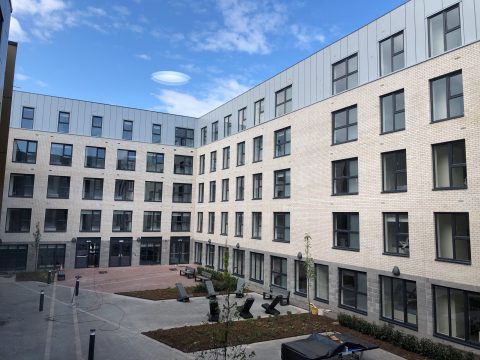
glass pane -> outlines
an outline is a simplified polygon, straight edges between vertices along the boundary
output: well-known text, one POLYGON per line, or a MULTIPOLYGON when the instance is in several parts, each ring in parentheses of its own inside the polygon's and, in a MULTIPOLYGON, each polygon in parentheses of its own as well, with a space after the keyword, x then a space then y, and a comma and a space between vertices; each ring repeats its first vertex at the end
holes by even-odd
POLYGON ((352 179, 349 179, 348 182, 348 192, 351 193, 357 193, 358 191, 358 179, 356 178, 352 179))
POLYGON ((394 129, 395 131, 405 129, 405 114, 406 113, 403 112, 395 114, 395 125, 394 129))
POLYGON ((292 88, 291 86, 287 88, 286 91, 286 97, 285 95, 286 101, 293 99, 292 98, 292 88))
POLYGON ((401 34, 399 34, 393 38, 393 52, 396 53, 404 50, 404 36, 402 32, 401 34))
POLYGON ((336 214, 335 219, 335 223, 337 231, 338 230, 348 230, 348 215, 346 214, 336 214))
POLYGON ((404 322, 404 296, 403 281, 398 279, 393 279, 393 319, 397 321, 404 322))
POLYGON ((443 12, 429 19, 429 25, 430 47, 430 56, 436 56, 444 51, 443 26, 443 12))
POLYGON ((416 325, 417 323, 417 302, 416 283, 414 282, 407 281, 406 284, 407 309, 407 321, 408 323, 416 325))
POLYGON ((455 234, 458 236, 469 236, 469 219, 467 214, 456 214, 455 221, 456 224, 455 229, 455 234))
POLYGON ((348 72, 350 73, 356 71, 358 66, 357 60, 357 56, 354 56, 348 60, 348 72))
POLYGON ((381 68, 381 74, 384 75, 389 73, 392 72, 391 61, 391 50, 392 52, 390 38, 381 43, 380 46, 381 68))
POLYGON ((391 279, 389 278, 382 277, 382 316, 386 318, 392 318, 392 299, 391 295, 392 291, 391 286, 391 279))
POLYGON ((436 217, 437 224, 438 250, 438 256, 441 258, 448 258, 453 259, 453 246, 452 231, 451 214, 437 214, 436 217))
POLYGON ((363 294, 357 294, 357 309, 364 311, 367 311, 367 295, 363 294))
POLYGON ((438 120, 443 119, 448 117, 447 112, 447 101, 446 103, 447 95, 446 78, 442 78, 432 82, 432 92, 433 114, 433 120, 438 120))
POLYGON ((434 150, 435 172, 435 183, 436 187, 450 187, 450 182, 449 175, 448 144, 442 145, 435 146, 434 150))
POLYGON ((356 233, 350 233, 349 238, 349 242, 348 247, 352 249, 359 249, 359 235, 356 233))
POLYGON ((348 141, 357 139, 358 136, 357 131, 357 125, 354 125, 347 128, 348 130, 348 141))
POLYGON ((395 153, 391 153, 387 154, 384 154, 383 157, 384 184, 384 191, 392 191, 396 190, 395 178, 396 164, 395 153))
POLYGON ((446 12, 446 29, 447 31, 456 27, 460 26, 460 19, 459 10, 458 6, 446 12))
POLYGON ((348 123, 351 124, 356 124, 357 122, 357 108, 356 106, 348 110, 349 114, 348 119, 349 120, 348 123))
POLYGON ((342 143, 347 141, 347 128, 341 128, 343 129, 335 130, 334 135, 334 142, 335 144, 342 143))
POLYGON ((463 81, 462 74, 456 74, 458 75, 451 76, 450 79, 450 95, 452 96, 459 95, 463 93, 463 81))
POLYGON ((448 307, 448 289, 441 287, 435 287, 435 312, 436 332, 444 335, 449 336, 449 330, 448 307))
POLYGON ((326 266, 321 266, 317 265, 316 268, 316 297, 318 298, 327 300, 328 298, 328 267, 326 266))
POLYGON ((457 238, 455 241, 455 260, 464 261, 469 261, 471 260, 470 251, 470 242, 468 238, 457 238))
POLYGON ((452 163, 455 164, 464 163, 466 162, 465 149, 465 141, 462 141, 458 142, 452 143, 452 163))
POLYGON ((450 32, 446 34, 446 51, 457 47, 461 46, 461 32, 460 28, 458 29, 450 32))
POLYGON ((347 78, 343 78, 343 79, 335 81, 334 84, 334 94, 336 94, 343 91, 347 89, 347 78))
POLYGON ((334 175, 335 177, 339 177, 346 176, 347 174, 347 162, 345 161, 337 161, 339 162, 335 162, 334 169, 334 175))
POLYGON ((382 98, 382 122, 383 132, 389 132, 394 130, 393 119, 393 96, 386 96, 382 98))
POLYGON ((467 185, 467 176, 466 169, 465 165, 460 167, 456 167, 452 168, 452 186, 455 187, 466 187, 467 185))
POLYGON ((359 175, 358 174, 358 160, 351 160, 348 162, 349 166, 349 174, 351 177, 359 175))
POLYGON ((463 96, 455 98, 449 100, 450 112, 449 116, 452 117, 456 117, 465 115, 464 114, 464 107, 463 96))
POLYGON ((358 84, 358 73, 354 73, 354 74, 348 76, 348 89, 350 89, 357 86, 358 84))
POLYGON ((337 79, 342 76, 346 75, 346 62, 344 61, 334 66, 333 69, 334 79, 337 79))
POLYGON ((476 294, 470 293, 468 296, 468 318, 469 340, 476 343, 480 343, 480 294, 476 294))
POLYGON ((280 104, 285 102, 285 92, 283 91, 281 91, 277 93, 276 100, 276 104, 280 104))
POLYGON ((346 111, 342 111, 334 114, 334 127, 336 128, 344 126, 347 124, 347 113, 346 111))
POLYGON ((387 252, 396 253, 398 252, 397 243, 396 230, 397 232, 396 223, 396 219, 394 215, 387 215, 385 220, 385 224, 386 246, 386 250, 387 252))
POLYGON ((464 292, 459 290, 450 289, 450 300, 451 322, 451 336, 457 338, 461 339, 465 339, 465 309, 464 292))
POLYGON ((398 54, 393 57, 393 71, 396 71, 404 68, 404 54, 403 52, 399 54, 398 54))

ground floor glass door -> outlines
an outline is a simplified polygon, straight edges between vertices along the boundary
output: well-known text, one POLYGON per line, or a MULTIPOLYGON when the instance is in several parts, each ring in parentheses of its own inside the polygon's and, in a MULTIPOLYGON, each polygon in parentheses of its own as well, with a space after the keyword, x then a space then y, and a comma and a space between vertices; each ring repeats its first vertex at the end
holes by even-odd
POLYGON ((27 261, 28 245, 26 244, 12 244, 8 245, 0 245, 0 271, 19 271, 26 270, 27 261))
POLYGON ((75 268, 99 267, 100 251, 101 238, 78 238, 76 244, 76 249, 75 268))
POLYGON ((132 238, 111 238, 110 242, 110 246, 109 267, 119 267, 130 266, 131 264, 132 242, 132 238))
POLYGON ((142 237, 140 247, 140 265, 148 265, 161 264, 162 244, 162 237, 142 237))
POLYGON ((170 240, 170 264, 189 264, 190 237, 172 237, 170 240))

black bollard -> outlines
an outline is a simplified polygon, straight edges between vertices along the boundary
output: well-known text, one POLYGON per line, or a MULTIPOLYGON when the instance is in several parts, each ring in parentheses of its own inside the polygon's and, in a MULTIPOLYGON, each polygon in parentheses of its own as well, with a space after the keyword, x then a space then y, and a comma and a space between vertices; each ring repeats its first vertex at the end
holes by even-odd
POLYGON ((40 295, 39 312, 42 312, 43 311, 44 303, 44 292, 42 289, 40 295))
POLYGON ((78 296, 79 292, 79 279, 76 280, 75 289, 75 296, 78 296))
POLYGON ((48 272, 47 280, 47 284, 51 284, 51 275, 52 273, 50 269, 48 272))
POLYGON ((91 329, 90 331, 89 348, 88 356, 88 360, 94 360, 94 356, 95 340, 95 329, 91 329))

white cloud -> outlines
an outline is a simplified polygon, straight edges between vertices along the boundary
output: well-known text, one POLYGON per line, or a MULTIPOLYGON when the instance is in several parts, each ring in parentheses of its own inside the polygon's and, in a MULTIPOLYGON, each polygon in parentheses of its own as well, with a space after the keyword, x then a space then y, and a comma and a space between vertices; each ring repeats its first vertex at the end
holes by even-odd
POLYGON ((147 54, 136 54, 135 57, 136 57, 143 60, 147 61, 151 60, 151 56, 150 56, 147 54))
POLYGON ((22 73, 15 73, 15 79, 19 80, 20 81, 25 81, 29 79, 30 77, 22 73))
POLYGON ((165 85, 183 85, 189 82, 190 78, 188 75, 180 72, 172 71, 157 71, 151 75, 151 79, 156 82, 165 85))
POLYGON ((131 14, 130 10, 127 7, 119 5, 117 6, 113 6, 113 9, 119 14, 126 17, 130 15, 131 14))
POLYGON ((87 9, 91 14, 99 16, 104 16, 106 15, 106 11, 100 8, 95 7, 91 6, 88 6, 87 9))
POLYGON ((28 42, 29 38, 27 34, 23 29, 17 19, 13 16, 11 16, 10 23, 9 35, 9 39, 16 42, 28 42))
POLYGON ((319 29, 314 27, 304 26, 306 25, 293 24, 290 28, 291 31, 296 40, 295 46, 299 48, 305 49, 309 49, 316 42, 320 43, 324 43, 326 39, 325 34, 319 29))
POLYGON ((41 87, 43 88, 48 87, 48 84, 45 82, 41 80, 36 80, 35 83, 35 85, 39 86, 37 87, 41 87))

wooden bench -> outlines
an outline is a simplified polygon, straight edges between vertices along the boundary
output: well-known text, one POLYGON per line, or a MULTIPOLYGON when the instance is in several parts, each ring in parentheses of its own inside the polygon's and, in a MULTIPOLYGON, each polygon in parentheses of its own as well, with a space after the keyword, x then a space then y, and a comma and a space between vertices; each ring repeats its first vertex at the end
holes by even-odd
POLYGON ((184 269, 180 269, 180 275, 182 276, 186 276, 187 278, 191 278, 195 277, 196 272, 195 268, 188 266, 187 265, 184 269))
POLYGON ((281 302, 280 302, 282 306, 289 305, 290 291, 274 286, 270 286, 269 291, 270 292, 263 292, 263 299, 272 299, 279 295, 282 297, 281 302))
POLYGON ((202 271, 201 272, 196 274, 194 279, 196 282, 199 281, 203 281, 212 280, 212 274, 210 272, 202 271))

